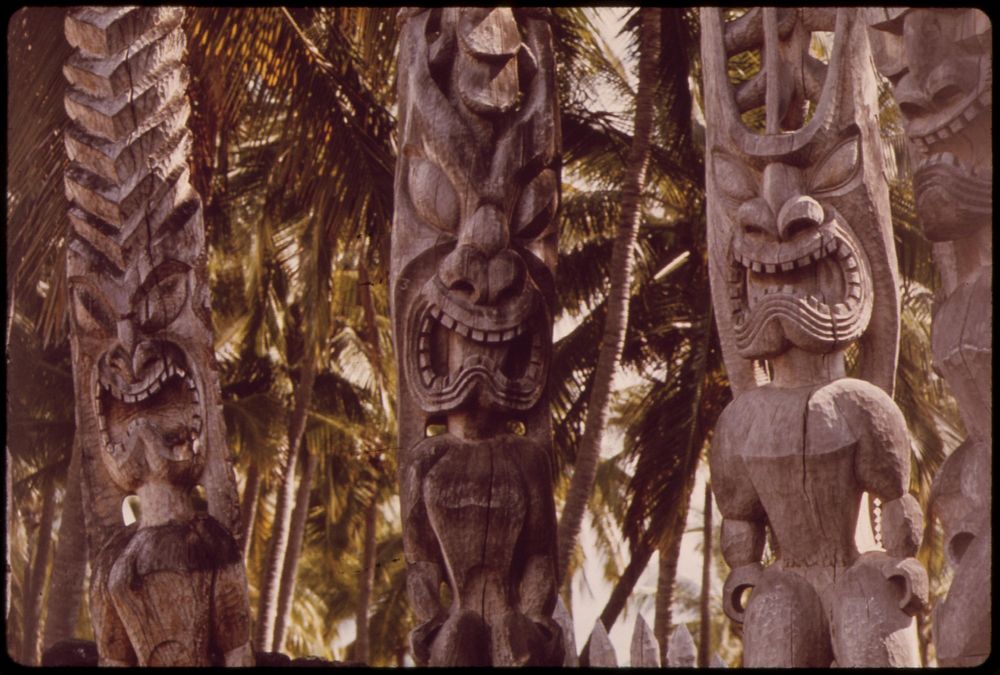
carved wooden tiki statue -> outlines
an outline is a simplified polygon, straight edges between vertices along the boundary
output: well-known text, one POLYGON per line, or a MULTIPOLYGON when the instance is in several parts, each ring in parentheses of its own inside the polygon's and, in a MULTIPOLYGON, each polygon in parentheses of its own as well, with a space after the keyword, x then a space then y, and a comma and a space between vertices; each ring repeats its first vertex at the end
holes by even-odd
POLYGON ((931 508, 944 525, 947 558, 956 570, 947 598, 934 609, 933 629, 938 662, 946 666, 970 666, 982 663, 991 651, 992 346, 992 47, 990 19, 977 9, 892 9, 870 10, 870 36, 877 68, 891 82, 910 144, 917 212, 927 238, 935 243, 935 256, 943 282, 943 296, 935 311, 932 327, 932 347, 935 365, 955 395, 969 436, 946 460, 932 487, 931 508))
POLYGON ((712 486, 723 516, 722 551, 732 570, 723 590, 727 615, 744 624, 744 666, 862 666, 907 665, 905 636, 913 611, 927 600, 927 576, 914 557, 922 534, 922 518, 915 499, 909 494, 909 442, 903 417, 891 398, 898 339, 898 297, 887 191, 878 141, 876 88, 864 26, 852 8, 756 8, 731 21, 712 8, 702 10, 702 47, 706 117, 710 279, 726 366, 736 397, 719 418, 711 452, 712 486), (859 554, 853 537, 864 491, 884 501, 883 534, 886 551, 859 554), (759 51, 762 72, 738 88, 729 84, 729 57, 745 51, 759 51), (857 343, 861 380, 845 377, 844 351, 857 343), (776 561, 765 569, 761 566, 766 527, 772 531, 776 561), (810 48, 814 40, 825 47, 827 62, 817 59, 810 48), (745 610, 741 593, 753 588, 745 610))
POLYGON ((81 438, 92 572, 90 607, 102 665, 250 665, 249 614, 244 566, 232 532, 237 521, 235 483, 225 441, 219 385, 213 357, 201 202, 191 187, 186 162, 192 138, 186 126, 190 110, 185 94, 183 10, 178 8, 86 8, 68 13, 66 36, 77 50, 63 69, 71 85, 64 102, 72 121, 65 140, 70 161, 65 180, 71 226, 66 270, 70 289, 77 432, 81 438), (137 494, 142 511, 138 522, 126 527, 122 519, 123 499, 137 494), (192 492, 199 483, 204 488, 209 513, 197 513, 192 492))
POLYGON ((402 10, 399 63, 399 146, 391 267, 391 291, 395 347, 399 364, 399 462, 409 596, 419 624, 410 637, 418 665, 559 665, 562 661, 562 634, 551 617, 556 598, 555 520, 550 461, 551 432, 546 388, 551 349, 557 235, 555 218, 559 197, 559 138, 549 11, 532 9, 443 8, 402 10))

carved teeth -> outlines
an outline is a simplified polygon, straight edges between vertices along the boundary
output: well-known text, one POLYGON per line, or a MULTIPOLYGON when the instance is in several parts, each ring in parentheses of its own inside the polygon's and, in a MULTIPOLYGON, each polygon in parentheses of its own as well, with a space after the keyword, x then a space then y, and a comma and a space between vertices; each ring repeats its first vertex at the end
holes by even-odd
POLYGON ((202 421, 199 415, 195 415, 192 419, 193 426, 192 427, 196 433, 200 433, 202 428, 202 421))
POLYGON ((841 259, 845 259, 852 255, 852 251, 846 242, 841 242, 839 248, 839 255, 841 259))
POLYGON ((769 264, 769 263, 764 265, 765 270, 767 274, 772 274, 776 272, 777 268, 775 264, 769 264))
MULTIPOLYGON (((187 385, 190 390, 196 390, 196 385, 192 378, 187 377, 186 376, 185 381, 187 385)), ((195 396, 197 399, 197 394, 195 396)))
POLYGON ((431 306, 429 311, 431 315, 434 319, 438 319, 442 314, 442 310, 435 305, 431 306))
POLYGON ((501 333, 490 331, 486 333, 486 341, 493 343, 500 342, 502 338, 501 333))
POLYGON ((468 337, 470 333, 470 328, 460 323, 456 323, 454 330, 464 337, 468 337))
POLYGON ((102 443, 106 446, 110 445, 110 437, 108 433, 107 432, 103 432, 102 434, 101 432, 101 437, 102 443))
POLYGON ((500 337, 504 340, 509 340, 513 339, 516 334, 517 336, 517 331, 512 328, 509 330, 505 330, 500 337))
POLYGON ((196 455, 200 453, 201 445, 201 439, 197 438, 193 440, 191 445, 192 453, 196 455))
POLYGON ((849 291, 849 297, 860 301, 861 295, 861 289, 859 285, 853 285, 849 291))
POLYGON ((137 397, 133 395, 127 393, 123 395, 123 400, 127 403, 134 403, 137 401, 137 397))
POLYGON ((795 266, 795 262, 789 261, 781 264, 781 271, 785 272, 793 270, 795 266))
POLYGON ((964 126, 964 124, 960 118, 955 118, 957 119, 953 120, 949 126, 949 128, 952 133, 956 133, 960 131, 964 126))
POLYGON ((425 368, 430 366, 430 361, 428 356, 426 352, 421 351, 418 356, 418 362, 421 369, 425 368))
POLYGON ((798 267, 803 268, 808 266, 812 263, 812 259, 811 255, 807 255, 803 256, 796 261, 798 267))
POLYGON ((112 449, 115 454, 118 454, 124 451, 124 448, 122 443, 115 443, 112 449))
POLYGON ((762 266, 760 262, 754 261, 751 263, 751 267, 754 272, 759 272, 762 270, 762 266))
POLYGON ((825 249, 827 253, 834 253, 838 248, 838 243, 836 239, 829 239, 825 244, 825 249))
POLYGON ((847 269, 852 270, 857 268, 857 263, 856 259, 853 255, 849 255, 851 256, 846 257, 844 265, 847 269))
POLYGON ((470 338, 474 341, 480 342, 485 341, 485 336, 484 332, 477 329, 472 329, 470 333, 470 338))
POLYGON ((456 322, 453 318, 446 314, 442 314, 440 321, 442 325, 449 329, 453 328, 456 322))

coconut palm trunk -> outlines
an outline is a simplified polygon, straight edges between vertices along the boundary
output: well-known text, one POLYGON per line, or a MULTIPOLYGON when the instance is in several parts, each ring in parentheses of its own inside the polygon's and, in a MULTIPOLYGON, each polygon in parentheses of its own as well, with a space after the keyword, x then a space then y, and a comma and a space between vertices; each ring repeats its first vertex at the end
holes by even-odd
POLYGON ((361 571, 361 584, 356 615, 356 635, 354 651, 354 660, 368 664, 370 657, 369 618, 370 602, 374 585, 375 567, 377 513, 378 511, 377 494, 373 494, 371 500, 366 510, 364 529, 364 540, 361 571))
POLYGON ((48 562, 55 508, 55 498, 56 486, 51 476, 46 478, 42 488, 42 508, 35 551, 30 568, 30 576, 23 595, 24 602, 23 609, 24 614, 23 627, 23 644, 21 653, 23 662, 29 665, 37 665, 39 661, 38 647, 39 643, 38 631, 41 605, 44 592, 45 574, 48 562))
POLYGON ((57 548, 54 554, 47 604, 43 648, 47 649, 57 642, 72 638, 81 603, 87 560, 86 540, 81 491, 80 447, 75 443, 67 474, 65 494, 63 500, 57 548))
POLYGON ((295 502, 295 475, 299 451, 306 424, 307 411, 312 395, 316 372, 316 360, 307 351, 295 397, 295 404, 289 424, 289 444, 288 457, 277 499, 275 515, 266 568, 263 576, 258 609, 255 643, 259 651, 273 651, 279 648, 273 641, 279 605, 279 597, 285 559, 290 540, 292 513, 295 502))
POLYGON ((634 263, 634 251, 641 215, 640 200, 649 161, 653 113, 653 104, 660 50, 660 12, 658 8, 641 8, 640 56, 634 134, 627 161, 628 168, 622 192, 622 217, 613 245, 610 285, 607 301, 608 309, 589 402, 583 436, 578 449, 574 472, 558 527, 558 577, 565 582, 572 552, 579 534, 585 509, 594 485, 601 447, 609 414, 608 407, 613 377, 621 358, 628 321, 629 305, 634 263))
POLYGON ((275 623, 273 649, 278 652, 284 645, 285 636, 291 615, 291 605, 294 594, 297 572, 308 515, 312 481, 318 461, 317 453, 310 452, 307 446, 303 446, 304 462, 296 497, 296 501, 289 532, 289 539, 282 570, 282 575, 275 623))
POLYGON ((700 631, 697 661, 697 667, 702 668, 708 667, 710 646, 710 614, 709 607, 712 553, 712 496, 710 484, 706 483, 705 490, 703 534, 703 555, 702 584, 700 600, 700 631))
POLYGON ((677 567, 679 558, 681 537, 671 537, 668 542, 659 548, 658 576, 655 602, 654 633, 659 648, 661 663, 667 663, 670 636, 672 627, 672 606, 673 602, 677 567))
POLYGON ((256 462, 251 461, 247 474, 241 506, 241 531, 243 538, 242 545, 244 560, 248 557, 253 536, 253 528, 256 516, 261 484, 261 476, 256 462))

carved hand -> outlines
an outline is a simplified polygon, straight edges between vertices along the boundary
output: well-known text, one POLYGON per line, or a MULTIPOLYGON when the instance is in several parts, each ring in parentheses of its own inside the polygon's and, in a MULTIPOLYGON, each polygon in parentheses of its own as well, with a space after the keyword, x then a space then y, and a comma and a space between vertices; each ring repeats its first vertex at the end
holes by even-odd
POLYGON ((929 600, 929 584, 927 572, 916 558, 910 557, 900 560, 893 560, 883 568, 883 575, 888 579, 900 585, 902 592, 898 607, 908 614, 913 615, 923 611, 927 608, 929 600))

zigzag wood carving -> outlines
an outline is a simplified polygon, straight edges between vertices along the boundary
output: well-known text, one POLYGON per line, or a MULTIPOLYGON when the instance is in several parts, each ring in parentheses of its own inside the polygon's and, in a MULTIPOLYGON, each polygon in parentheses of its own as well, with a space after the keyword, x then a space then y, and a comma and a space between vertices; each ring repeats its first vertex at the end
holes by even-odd
POLYGON ((183 9, 174 7, 116 7, 72 9, 66 17, 65 34, 75 51, 63 68, 70 85, 64 103, 72 123, 65 140, 70 163, 65 179, 71 225, 67 256, 77 427, 82 446, 89 547, 92 558, 90 609, 102 665, 252 665, 245 567, 236 541, 238 516, 235 482, 221 414, 221 397, 213 352, 201 201, 191 186, 187 159, 191 146, 184 57, 183 9), (137 494, 141 506, 138 521, 125 527, 122 514, 124 497, 137 494), (196 510, 194 492, 200 484, 208 504, 208 513, 196 510))

